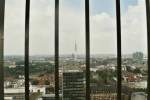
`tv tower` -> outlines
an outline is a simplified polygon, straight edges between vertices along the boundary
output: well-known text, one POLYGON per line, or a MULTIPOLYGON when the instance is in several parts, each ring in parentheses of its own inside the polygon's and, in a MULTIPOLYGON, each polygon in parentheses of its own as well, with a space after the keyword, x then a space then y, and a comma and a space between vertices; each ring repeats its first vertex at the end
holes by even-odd
POLYGON ((75 49, 74 47, 75 54, 74 58, 76 61, 77 57, 77 44, 75 40, 75 49))
POLYGON ((75 62, 77 59, 77 44, 75 40, 74 49, 74 54, 73 52, 72 56, 75 62))

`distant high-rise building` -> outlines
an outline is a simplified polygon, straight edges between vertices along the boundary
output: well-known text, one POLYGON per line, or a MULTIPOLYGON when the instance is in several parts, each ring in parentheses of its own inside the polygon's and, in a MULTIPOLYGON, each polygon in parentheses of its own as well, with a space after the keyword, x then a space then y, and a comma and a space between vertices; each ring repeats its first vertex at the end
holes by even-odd
POLYGON ((83 72, 78 70, 66 70, 68 71, 64 71, 63 74, 63 100, 85 100, 85 77, 83 72))

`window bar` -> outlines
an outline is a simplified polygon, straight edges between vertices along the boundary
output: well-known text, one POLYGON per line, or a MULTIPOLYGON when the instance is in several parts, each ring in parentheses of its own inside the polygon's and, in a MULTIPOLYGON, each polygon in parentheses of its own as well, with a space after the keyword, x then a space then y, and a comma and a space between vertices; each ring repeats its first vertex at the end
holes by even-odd
POLYGON ((85 0, 85 30, 86 34, 85 32, 86 40, 86 100, 90 100, 90 19, 89 15, 90 17, 89 10, 89 0, 85 0))
POLYGON ((59 0, 55 0, 55 100, 59 100, 59 0))
POLYGON ((121 17, 120 4, 120 0, 116 0, 116 17, 117 31, 117 100, 121 100, 121 74, 122 76, 121 71, 121 59, 122 61, 121 56, 121 17))
POLYGON ((148 56, 148 63, 147 61, 148 65, 148 80, 147 89, 148 97, 147 95, 147 100, 150 100, 150 1, 148 0, 146 0, 146 9, 147 23, 147 42, 148 56))
POLYGON ((25 100, 29 100, 29 23, 30 9, 30 0, 26 0, 26 5, 25 20, 25 100))
POLYGON ((1 100, 4 100, 4 69, 3 71, 4 65, 4 20, 5 6, 5 0, 0 0, 0 96, 1 100))

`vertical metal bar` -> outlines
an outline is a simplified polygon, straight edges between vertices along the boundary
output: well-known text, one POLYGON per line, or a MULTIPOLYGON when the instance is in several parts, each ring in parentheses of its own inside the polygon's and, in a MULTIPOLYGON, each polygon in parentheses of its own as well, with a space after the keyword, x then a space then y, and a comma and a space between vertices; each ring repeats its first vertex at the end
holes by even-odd
POLYGON ((121 71, 121 17, 120 4, 120 0, 116 0, 116 17, 117 31, 117 100, 121 100, 121 74, 122 76, 121 71))
POLYGON ((59 0, 55 0, 55 100, 59 100, 59 0))
POLYGON ((26 0, 26 5, 25 20, 25 100, 29 100, 29 23, 30 9, 30 0, 26 0))
POLYGON ((5 0, 0 0, 0 96, 1 100, 4 100, 4 69, 3 71, 4 65, 4 20, 5 6, 5 0))
POLYGON ((148 66, 148 80, 147 89, 148 97, 147 95, 147 100, 150 100, 150 1, 148 0, 146 0, 146 9, 147 23, 147 44, 148 58, 148 62, 147 60, 148 66))
POLYGON ((90 100, 90 21, 89 6, 89 0, 85 0, 85 30, 86 34, 85 32, 86 40, 86 100, 90 100))

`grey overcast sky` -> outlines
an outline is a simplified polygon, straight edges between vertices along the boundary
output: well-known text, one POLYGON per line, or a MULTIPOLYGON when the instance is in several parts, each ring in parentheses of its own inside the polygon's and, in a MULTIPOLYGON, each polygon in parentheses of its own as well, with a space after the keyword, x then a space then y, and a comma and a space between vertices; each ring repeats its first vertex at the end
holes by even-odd
MULTIPOLYGON (((90 5, 90 10, 91 16, 90 14, 91 32, 91 54, 116 54, 116 27, 115 4, 115 0, 90 0, 91 4, 90 5)), ((85 54, 85 33, 84 4, 84 0, 60 0, 60 54, 70 54, 74 52, 75 40, 77 44, 78 54, 85 54)), ((54 54, 54 0, 31 0, 30 33, 30 55, 50 54, 54 54)), ((137 51, 141 51, 145 53, 147 52, 146 35, 146 23, 145 0, 126 0, 121 2, 122 14, 122 50, 124 54, 131 53, 137 51)), ((25 9, 25 0, 6 0, 5 19, 5 43, 4 47, 6 55, 11 54, 24 55, 24 45, 25 9)))

